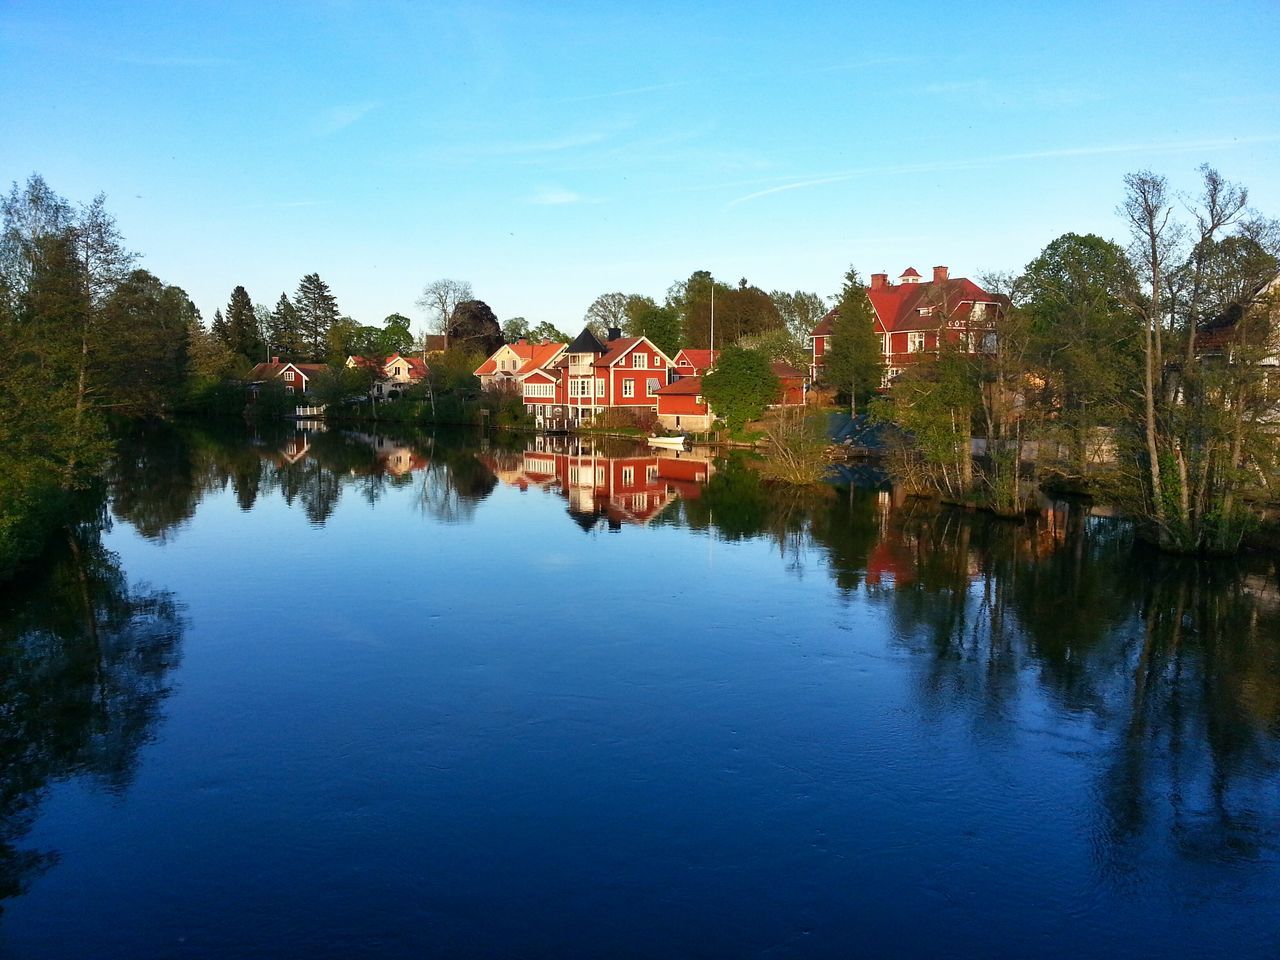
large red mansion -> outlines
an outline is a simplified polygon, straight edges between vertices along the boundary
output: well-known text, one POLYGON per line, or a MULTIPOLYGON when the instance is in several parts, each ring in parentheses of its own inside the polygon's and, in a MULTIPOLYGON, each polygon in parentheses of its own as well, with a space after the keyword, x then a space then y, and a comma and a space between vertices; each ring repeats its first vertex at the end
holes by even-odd
MULTIPOLYGON (((875 318, 875 328, 881 339, 881 349, 886 369, 886 383, 926 355, 937 351, 941 341, 954 344, 971 353, 994 351, 995 319, 1010 303, 1006 296, 989 293, 967 278, 950 278, 947 266, 936 266, 931 281, 925 281, 914 268, 907 268, 893 284, 885 273, 872 274, 867 293, 875 318)), ((836 315, 833 309, 821 319, 810 335, 812 349, 811 378, 821 380, 836 315)))

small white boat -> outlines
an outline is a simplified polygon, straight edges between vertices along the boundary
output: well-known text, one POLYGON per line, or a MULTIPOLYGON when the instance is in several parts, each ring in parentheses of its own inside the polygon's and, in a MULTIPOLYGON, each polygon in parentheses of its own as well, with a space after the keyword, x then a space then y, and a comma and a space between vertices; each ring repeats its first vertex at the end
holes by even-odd
POLYGON ((649 437, 647 441, 650 446, 669 449, 684 449, 687 439, 683 436, 677 436, 675 437, 649 437))

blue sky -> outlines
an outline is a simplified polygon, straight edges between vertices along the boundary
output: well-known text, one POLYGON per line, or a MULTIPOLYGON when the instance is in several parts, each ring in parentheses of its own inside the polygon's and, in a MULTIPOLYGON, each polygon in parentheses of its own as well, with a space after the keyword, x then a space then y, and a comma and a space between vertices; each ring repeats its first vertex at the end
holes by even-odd
POLYGON ((669 284, 698 268, 772 288, 834 293, 848 264, 867 272, 948 264, 955 275, 1019 268, 1063 231, 1123 234, 1115 213, 1125 172, 1150 167, 1189 191, 1202 161, 1249 186, 1255 207, 1280 217, 1280 3, 753 3, 645 4, 209 3, 9 2, 0 5, 0 178, 7 184, 38 170, 60 194, 85 201, 100 190, 147 269, 187 290, 208 319, 237 283, 268 305, 312 270, 327 279, 344 311, 369 324, 396 310, 423 319, 413 304, 424 283, 444 276, 468 280, 502 319, 518 315, 574 330, 594 296, 613 289, 661 297, 669 284))

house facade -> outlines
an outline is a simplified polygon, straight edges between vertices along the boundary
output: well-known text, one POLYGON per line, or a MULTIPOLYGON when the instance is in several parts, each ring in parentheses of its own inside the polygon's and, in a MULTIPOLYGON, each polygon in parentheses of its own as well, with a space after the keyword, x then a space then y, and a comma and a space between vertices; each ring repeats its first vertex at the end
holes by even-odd
POLYGON ((482 363, 474 372, 483 387, 499 386, 517 390, 521 376, 543 367, 563 351, 566 345, 551 343, 532 343, 523 338, 513 343, 503 345, 482 363))
MULTIPOLYGON (((873 312, 876 332, 881 338, 881 352, 885 365, 885 385, 902 372, 928 355, 936 353, 942 343, 950 343, 969 353, 994 352, 996 320, 1010 307, 1008 297, 989 293, 967 278, 951 278, 947 266, 933 267, 932 280, 925 281, 915 268, 908 267, 893 283, 884 272, 872 274, 866 293, 873 312)), ((809 336, 812 351, 810 375, 814 381, 822 380, 826 354, 830 351, 836 311, 832 310, 821 319, 809 336)))
POLYGON ((255 365, 247 376, 245 381, 252 395, 256 395, 261 387, 268 382, 277 381, 283 384, 286 395, 306 393, 311 380, 325 369, 325 365, 305 363, 281 362, 279 357, 272 357, 271 361, 255 365))
POLYGON ((700 433, 709 431, 714 421, 714 416, 702 393, 702 376, 687 376, 676 380, 658 391, 657 415, 664 428, 671 431, 700 433))
POLYGON ((521 375, 520 382, 525 405, 543 429, 565 429, 588 422, 600 412, 608 409, 657 410, 658 392, 673 376, 672 359, 645 337, 621 337, 615 328, 607 341, 602 341, 585 328, 580 335, 550 362, 521 375))
POLYGON ((428 376, 429 369, 424 359, 395 353, 383 360, 358 356, 349 356, 345 364, 348 369, 358 368, 372 371, 374 379, 370 387, 370 396, 376 399, 394 398, 407 387, 420 382, 428 376))
POLYGON ((684 348, 679 351, 673 359, 673 368, 677 377, 701 376, 707 373, 714 364, 719 352, 711 349, 700 349, 684 348))

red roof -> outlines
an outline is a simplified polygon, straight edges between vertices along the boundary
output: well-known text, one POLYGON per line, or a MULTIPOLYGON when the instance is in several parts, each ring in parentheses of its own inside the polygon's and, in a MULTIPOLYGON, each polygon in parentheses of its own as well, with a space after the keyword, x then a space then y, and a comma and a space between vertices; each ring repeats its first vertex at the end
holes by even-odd
POLYGON ((810 334, 811 337, 817 337, 828 336, 831 334, 837 311, 833 308, 823 316, 810 334))
POLYGON ((699 370, 706 370, 714 363, 719 351, 714 351, 707 349, 686 348, 679 351, 675 358, 675 365, 679 368, 683 359, 688 361, 688 365, 699 370))
POLYGON ((563 343, 544 342, 532 345, 530 356, 524 363, 517 372, 517 376, 525 375, 538 371, 554 358, 567 345, 563 343))
POLYGON ((915 269, 914 267, 908 267, 900 276, 900 278, 910 278, 912 277, 917 278, 921 276, 915 269))
POLYGON ((699 375, 680 379, 659 388, 655 395, 664 396, 697 396, 701 394, 702 379, 699 375))
POLYGON ((876 289, 868 289, 867 295, 885 332, 907 330, 938 329, 946 319, 965 319, 971 314, 973 302, 988 302, 1005 306, 1009 302, 1003 296, 989 294, 965 277, 935 282, 889 285, 876 289))
POLYGON ((773 374, 780 379, 791 379, 802 378, 806 375, 790 364, 784 361, 775 360, 770 363, 773 374))
POLYGON ((593 363, 594 366, 599 367, 611 366, 615 363, 634 346, 644 338, 625 337, 609 341, 605 344, 609 351, 593 363))

